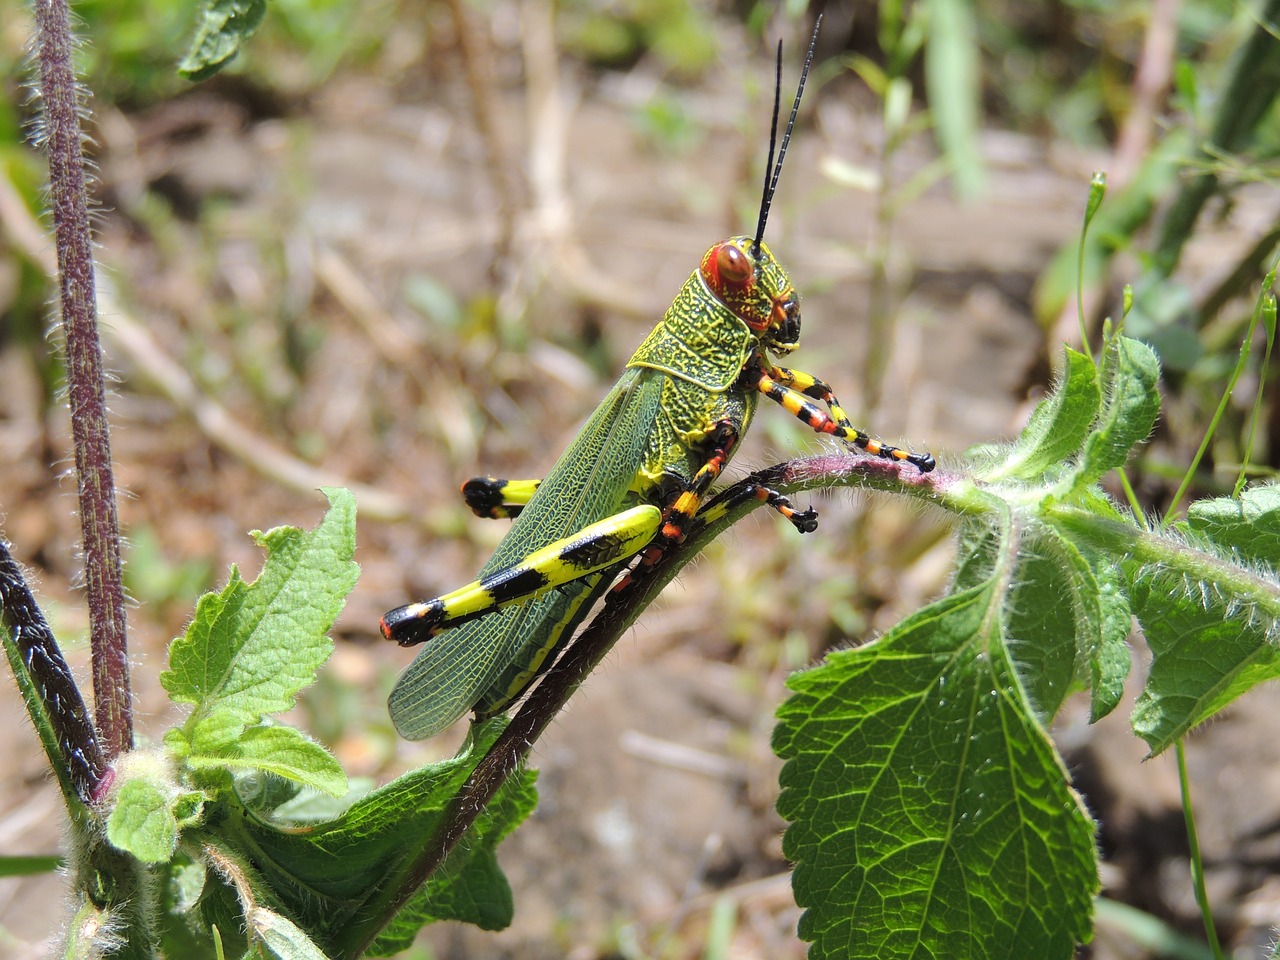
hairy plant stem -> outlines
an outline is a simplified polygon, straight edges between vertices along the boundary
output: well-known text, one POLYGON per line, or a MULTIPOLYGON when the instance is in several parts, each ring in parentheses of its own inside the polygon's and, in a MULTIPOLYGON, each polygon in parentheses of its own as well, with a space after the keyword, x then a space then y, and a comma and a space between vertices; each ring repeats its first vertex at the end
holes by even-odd
POLYGON ((60 279, 60 298, 87 588, 97 726, 108 761, 132 747, 132 723, 119 531, 111 461, 101 350, 96 321, 96 301, 91 236, 79 114, 80 100, 73 67, 68 0, 36 0, 37 56, 44 109, 44 141, 50 166, 50 195, 60 279))
POLYGON ((1225 593, 1253 606, 1270 618, 1280 619, 1280 591, 1264 577, 1240 568, 1175 537, 1143 529, 1139 525, 1101 517, 1086 509, 1059 504, 1046 509, 1046 516, 1082 541, 1112 554, 1125 556, 1128 561, 1158 566, 1166 571, 1180 574, 1200 583, 1220 585, 1225 593))

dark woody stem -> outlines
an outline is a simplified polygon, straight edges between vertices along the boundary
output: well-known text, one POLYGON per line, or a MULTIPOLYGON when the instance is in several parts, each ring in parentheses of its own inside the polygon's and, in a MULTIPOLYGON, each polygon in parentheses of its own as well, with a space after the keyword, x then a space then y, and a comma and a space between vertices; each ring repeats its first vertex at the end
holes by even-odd
POLYGON ((52 768, 67 794, 88 804, 102 792, 107 766, 80 692, 44 618, 29 590, 20 567, 9 551, 7 543, 0 540, 0 618, 11 642, 5 645, 13 671, 52 768))

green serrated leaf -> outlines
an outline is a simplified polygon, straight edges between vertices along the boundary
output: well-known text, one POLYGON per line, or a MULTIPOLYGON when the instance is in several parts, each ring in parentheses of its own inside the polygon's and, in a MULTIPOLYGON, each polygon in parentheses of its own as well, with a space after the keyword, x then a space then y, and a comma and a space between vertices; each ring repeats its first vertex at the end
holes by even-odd
POLYGON ((1091 356, 1064 346, 1064 376, 1057 388, 1037 405, 1026 426, 1002 462, 985 471, 982 479, 990 481, 1012 478, 1036 481, 1048 470, 1076 456, 1098 416, 1102 397, 1097 381, 1097 372, 1091 356))
POLYGON ((442 920, 464 921, 489 932, 504 929, 510 924, 514 911, 513 894, 497 862, 496 845, 527 817, 536 805, 537 798, 532 779, 508 784, 477 821, 473 834, 481 848, 458 867, 450 862, 447 869, 429 880, 379 935, 368 951, 368 956, 388 956, 407 949, 423 926, 442 920))
POLYGON ((178 823, 171 809, 170 800, 163 786, 144 777, 126 781, 120 788, 107 823, 107 838, 112 845, 131 854, 143 862, 154 863, 166 862, 173 857, 179 834, 178 823))
POLYGON ((250 727, 233 743, 224 750, 210 754, 192 753, 186 762, 193 769, 224 768, 235 773, 251 770, 264 772, 310 786, 333 797, 343 796, 347 790, 346 777, 338 761, 326 750, 294 727, 270 725, 250 727))
POLYGON ((1160 400, 1158 390, 1160 371, 1158 359, 1152 349, 1139 341, 1124 337, 1118 337, 1109 357, 1107 392, 1099 422, 1085 442, 1081 461, 1072 479, 1071 495, 1093 484, 1107 472, 1124 465, 1133 447, 1149 437, 1159 411, 1160 400))
POLYGON ((195 34, 186 54, 178 66, 179 73, 190 81, 201 81, 215 74, 229 61, 257 30, 266 14, 266 0, 206 0, 195 34))
POLYGON ((1029 700, 1040 722, 1047 724, 1087 672, 1085 668, 1101 641, 1101 615, 1098 604, 1098 585, 1087 561, 1076 546, 1046 530, 1024 549, 1005 605, 1006 631, 1013 661, 1029 700))
POLYGON ((825 664, 788 681, 795 695, 781 708, 773 746, 785 761, 778 811, 791 822, 784 839, 784 854, 796 863, 794 882, 797 902, 805 908, 799 934, 813 943, 809 957, 876 960, 927 956, 968 958, 1068 958, 1089 932, 1093 894, 1099 888, 1092 825, 1050 741, 1025 700, 1000 629, 994 588, 985 583, 943 599, 907 619, 878 642, 830 656, 825 664))
POLYGON ((1107 557, 1092 550, 1082 550, 1076 543, 1056 533, 1042 532, 1023 554, 1006 607, 1009 637, 1024 641, 1014 649, 1020 676, 1041 721, 1047 723, 1059 710, 1064 695, 1086 682, 1091 690, 1091 723, 1101 719, 1117 706, 1132 663, 1127 640, 1131 626, 1131 613, 1118 568, 1107 557), (1075 655, 1070 687, 1063 683, 1065 668, 1061 632, 1074 629, 1075 655), (1051 566, 1037 575, 1034 568, 1051 566))
POLYGON ((308 534, 287 526, 254 536, 269 553, 261 573, 251 585, 244 582, 234 568, 222 593, 203 595, 185 635, 170 644, 170 668, 160 679, 173 700, 197 705, 191 723, 213 724, 222 736, 236 736, 236 725, 252 725, 265 715, 291 709, 298 691, 315 680, 315 672, 332 651, 332 643, 326 636, 359 572, 353 561, 355 501, 346 490, 325 489, 331 505, 322 522, 308 534))
POLYGON ((957 527, 956 568, 953 574, 952 592, 957 593, 983 584, 990 579, 1001 545, 999 537, 986 520, 972 517, 962 517, 957 527))
POLYGON ((182 754, 186 756, 193 754, 214 755, 230 749, 245 729, 246 721, 242 710, 236 709, 223 710, 215 703, 207 713, 196 722, 189 724, 189 737, 182 754))
POLYGON ((1212 583, 1184 582, 1177 575, 1148 571, 1129 586, 1132 604, 1153 655, 1146 687, 1134 707, 1132 722, 1135 732, 1147 742, 1153 754, 1159 754, 1192 727, 1205 720, 1257 684, 1280 677, 1280 649, 1276 645, 1280 624, 1272 614, 1243 606, 1236 607, 1225 599, 1229 595, 1212 583))
POLYGON ((1280 484, 1267 484, 1249 488, 1243 491, 1239 499, 1225 498, 1198 501, 1188 509, 1185 528, 1244 559, 1268 564, 1273 567, 1280 566, 1280 484))

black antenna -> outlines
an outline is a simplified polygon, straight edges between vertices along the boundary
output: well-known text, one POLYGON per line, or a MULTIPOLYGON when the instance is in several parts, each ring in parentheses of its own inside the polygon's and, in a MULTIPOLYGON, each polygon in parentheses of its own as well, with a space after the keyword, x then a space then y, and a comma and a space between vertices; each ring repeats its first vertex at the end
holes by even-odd
POLYGON ((772 201, 798 111, 807 77, 813 58, 822 18, 820 13, 816 21, 787 125, 777 155, 776 166, 774 162, 774 153, 779 115, 782 62, 782 41, 778 42, 774 105, 769 153, 765 173, 765 183, 756 235, 752 244, 752 254, 758 257, 772 201))
POLYGON ((780 96, 782 73, 782 41, 780 37, 777 45, 775 91, 769 150, 764 176, 764 184, 757 230, 751 251, 754 257, 758 258, 772 197, 772 191, 770 183, 773 173, 775 150, 777 139, 777 131, 780 108, 780 96))

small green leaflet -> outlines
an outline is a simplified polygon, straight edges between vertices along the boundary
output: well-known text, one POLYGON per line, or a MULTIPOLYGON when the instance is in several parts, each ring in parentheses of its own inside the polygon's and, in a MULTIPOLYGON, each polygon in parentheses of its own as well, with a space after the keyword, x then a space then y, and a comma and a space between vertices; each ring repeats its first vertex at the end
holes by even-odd
POLYGON ((117 848, 131 853, 145 863, 159 863, 168 861, 176 849, 179 833, 177 820, 163 786, 150 779, 141 777, 124 783, 120 788, 107 824, 107 836, 110 843, 117 848))
POLYGON ((206 0, 195 34, 183 59, 178 66, 179 72, 190 81, 204 80, 218 72, 221 68, 257 30, 266 14, 266 0, 206 0))
POLYGON ((1130 588, 1134 605, 1154 658, 1146 687, 1134 707, 1133 727, 1156 754, 1256 684, 1280 677, 1280 535, 1276 518, 1280 517, 1280 486, 1264 485, 1245 491, 1239 500, 1223 498, 1196 503, 1178 528, 1191 539, 1184 556, 1197 561, 1202 571, 1195 582, 1150 565, 1130 588))
POLYGON ((1063 476, 1053 492, 1059 499, 1074 500, 1083 496, 1109 470, 1123 466, 1133 448, 1150 434, 1159 411, 1159 363, 1153 351, 1142 342, 1121 336, 1108 345, 1102 386, 1091 356, 1065 348, 1063 378, 1054 391, 1037 405, 1026 427, 1012 445, 1004 447, 978 447, 969 454, 991 461, 978 475, 986 483, 1014 480, 1040 487, 1047 477, 1063 476))
MULTIPOLYGON (((343 937, 382 912, 385 899, 392 895, 422 849, 428 845, 447 808, 506 723, 505 717, 476 727, 467 750, 455 758, 413 771, 356 801, 340 817, 302 829, 283 829, 260 817, 238 817, 226 836, 234 842, 226 852, 240 860, 253 856, 260 885, 275 892, 281 910, 310 931, 318 944, 335 953, 344 952, 343 937)), ((513 911, 511 890, 498 865, 495 848, 535 807, 534 773, 523 770, 508 780, 443 866, 400 910, 374 943, 369 955, 386 955, 408 947, 421 926, 439 919, 461 920, 492 931, 509 925, 513 911)))
POLYGON ((1149 436, 1159 412, 1160 401, 1157 386, 1160 374, 1159 362, 1153 350, 1142 342, 1126 337, 1118 337, 1108 353, 1104 373, 1106 396, 1099 420, 1086 440, 1073 480, 1072 493, 1079 493, 1084 488, 1095 483, 1106 473, 1125 464, 1133 447, 1149 436))
POLYGON ((346 776, 337 760, 321 746, 308 738, 300 730, 289 726, 260 725, 245 729, 237 739, 220 750, 203 753, 193 752, 186 757, 186 763, 191 770, 210 769, 227 769, 233 772, 256 770, 310 786, 330 796, 341 797, 347 792, 346 776))
POLYGON ((1267 484, 1244 490, 1240 499, 1224 498, 1198 501, 1188 509, 1185 528, 1231 551, 1244 560, 1268 564, 1273 570, 1280 566, 1280 484, 1267 484))
POLYGON ((107 830, 109 842, 146 862, 157 863, 172 859, 181 829, 199 824, 207 804, 230 785, 230 775, 254 771, 285 778, 338 797, 346 793, 346 778, 339 764, 326 750, 292 727, 273 725, 264 716, 291 708, 298 690, 309 684, 333 648, 327 633, 359 571, 353 561, 355 504, 347 491, 327 490, 331 509, 310 534, 286 526, 255 536, 269 552, 261 575, 249 585, 233 570, 224 591, 202 597, 186 634, 170 645, 170 668, 160 679, 174 701, 195 705, 185 724, 165 734, 166 757, 135 750, 120 768, 107 830))
POLYGON ((496 931, 509 927, 514 913, 514 902, 510 887, 499 865, 496 851, 499 843, 530 815, 537 802, 533 771, 523 771, 506 783, 473 826, 465 851, 455 851, 440 874, 431 878, 382 931, 369 949, 368 956, 391 956, 409 948, 421 927, 440 920, 452 920, 470 923, 484 930, 496 931))
POLYGON ((346 490, 325 489, 331 508, 318 526, 308 533, 287 526, 253 536, 269 552, 261 574, 251 585, 242 580, 233 566, 228 584, 220 593, 203 595, 184 636, 173 641, 169 650, 170 668, 160 679, 174 701, 196 706, 184 731, 204 734, 198 739, 214 745, 236 738, 239 727, 255 724, 264 716, 292 708, 297 692, 314 681, 316 672, 332 652, 332 641, 326 636, 357 577, 359 567, 353 562, 355 501, 346 490))
POLYGON ((1102 629, 1095 655, 1090 658, 1091 686, 1091 704, 1090 723, 1097 722, 1117 707, 1123 695, 1124 683, 1130 672, 1132 661, 1128 640, 1131 629, 1132 616, 1129 600, 1123 588, 1121 571, 1116 565, 1102 564, 1095 571, 1099 589, 1098 601, 1102 620, 1102 629))
POLYGON ((1077 454, 1095 421, 1101 405, 1101 395, 1092 358, 1069 347, 1064 347, 1064 374, 1059 386, 1037 405, 1026 427, 998 465, 983 476, 984 481, 991 482, 1010 477, 1033 482, 1040 480, 1045 472, 1077 454))

